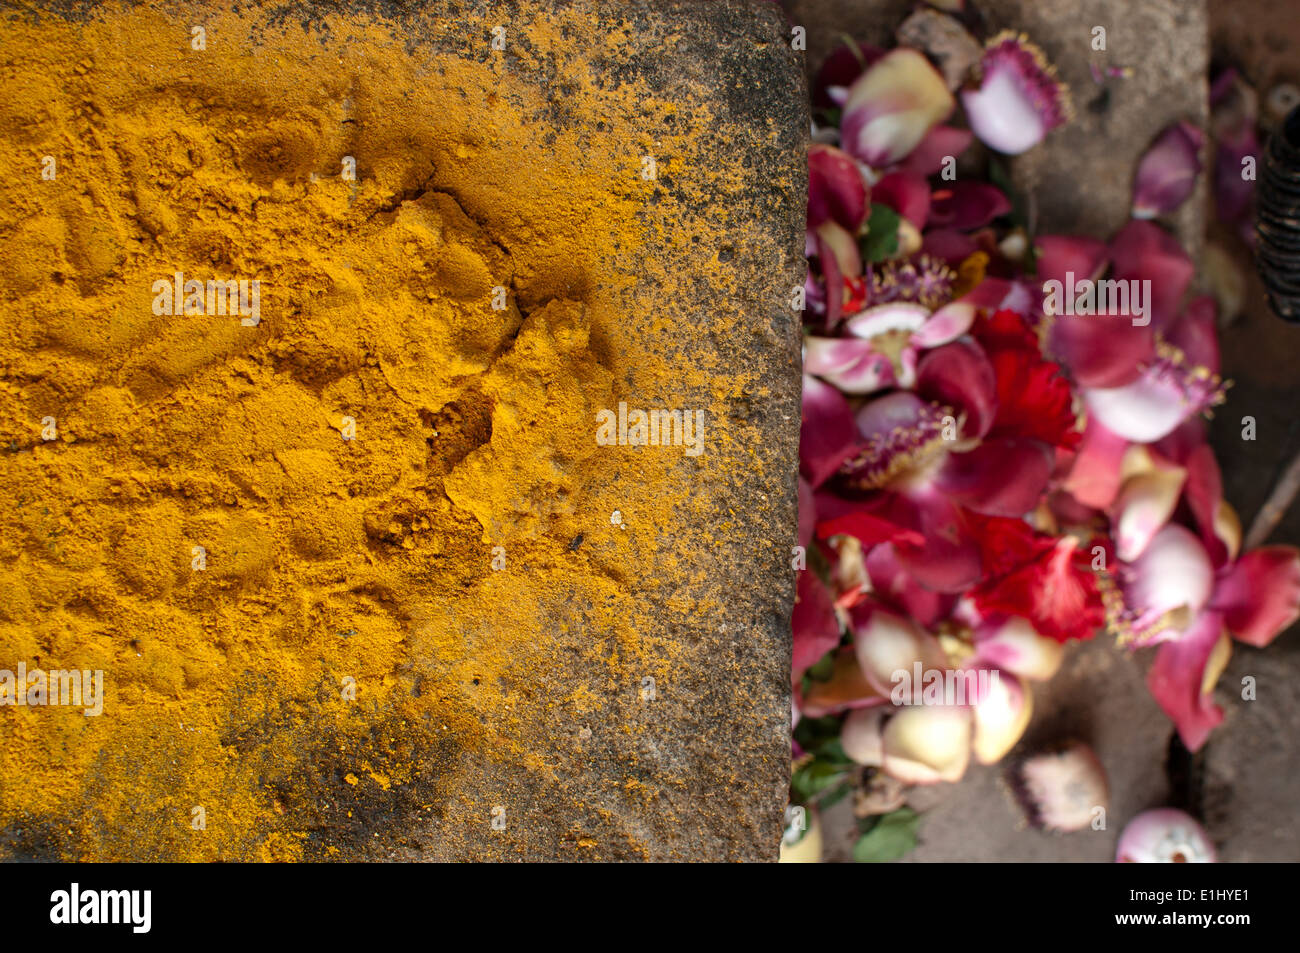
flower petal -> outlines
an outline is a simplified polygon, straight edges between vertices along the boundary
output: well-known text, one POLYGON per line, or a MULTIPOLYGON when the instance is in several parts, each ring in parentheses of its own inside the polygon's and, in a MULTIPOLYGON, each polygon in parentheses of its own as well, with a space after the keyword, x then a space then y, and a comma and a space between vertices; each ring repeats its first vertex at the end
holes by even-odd
POLYGON ((1112 279, 1122 281, 1150 281, 1149 316, 1154 327, 1160 329, 1170 324, 1178 313, 1180 303, 1194 273, 1194 264, 1176 239, 1150 221, 1130 220, 1112 240, 1110 248, 1113 265, 1112 279))
POLYGON ((804 339, 804 370, 806 374, 813 374, 832 384, 846 394, 866 394, 897 384, 893 365, 888 356, 878 351, 872 341, 854 337, 832 338, 809 336, 804 339))
POLYGON ((927 226, 937 228, 953 228, 963 232, 978 229, 1011 211, 1011 203, 1001 190, 990 184, 973 180, 961 180, 936 190, 932 196, 927 226))
POLYGON ((930 129, 918 145, 899 165, 899 169, 918 174, 924 178, 939 173, 949 157, 955 159, 967 150, 973 138, 973 134, 968 130, 945 125, 937 125, 930 129))
POLYGON ((859 666, 852 646, 843 646, 834 652, 831 678, 826 681, 812 681, 800 707, 802 717, 817 718, 847 710, 887 704, 888 697, 878 692, 865 678, 859 666))
POLYGON ((1035 239, 1037 277, 1044 282, 1055 280, 1067 285, 1072 274, 1074 282, 1099 278, 1109 263, 1107 247, 1103 242, 1086 237, 1061 235, 1038 235, 1035 239))
POLYGON ((1126 562, 1133 561, 1144 551, 1156 534, 1169 520, 1178 502, 1187 474, 1183 468, 1172 466, 1156 467, 1128 478, 1124 483, 1113 508, 1112 519, 1112 530, 1118 558, 1126 562))
POLYGON ((1048 448, 1038 441, 1018 438, 1005 438, 987 441, 967 452, 950 454, 935 479, 935 485, 956 502, 980 513, 995 516, 1019 516, 1034 509, 1042 495, 1052 474, 1054 459, 1048 448))
POLYGON ((973 705, 973 727, 972 752, 980 764, 992 764, 1002 759, 1018 742, 1028 726, 1033 711, 1032 692, 1013 675, 992 668, 988 692, 973 705))
POLYGON ((963 90, 962 101, 970 127, 980 140, 997 151, 1012 155, 1023 153, 1041 141, 1048 131, 1068 120, 1070 113, 1068 91, 1058 80, 1039 49, 1016 34, 1005 32, 990 40, 981 64, 982 81, 978 89, 963 90))
MULTIPOLYGON (((938 641, 909 619, 885 609, 878 604, 864 600, 850 611, 856 657, 867 681, 882 694, 889 695, 895 688, 901 673, 910 681, 915 665, 919 663, 924 671, 945 668, 946 660, 938 641)), ((922 685, 913 685, 912 690, 919 700, 922 685)), ((912 697, 904 696, 903 703, 911 702, 912 697)))
POLYGON ((916 391, 927 399, 951 408, 957 413, 966 416, 961 437, 982 437, 991 427, 996 414, 996 381, 993 370, 982 348, 971 340, 957 340, 928 352, 918 364, 916 391))
POLYGON ((841 141, 845 150, 874 168, 884 168, 907 156, 922 140, 931 127, 945 119, 953 110, 955 103, 942 77, 918 51, 896 47, 876 61, 854 82, 845 105, 841 126, 841 141))
POLYGON ((1144 367, 1155 354, 1155 336, 1150 326, 1134 325, 1131 315, 1081 315, 1061 313, 1054 316, 1048 336, 1048 346, 1051 354, 1069 369, 1070 375, 1077 385, 1084 388, 1113 388, 1129 385, 1139 378, 1144 367))
POLYGON ((837 389, 805 373, 803 377, 802 403, 802 420, 800 446, 800 470, 814 490, 836 472, 844 461, 855 454, 858 448, 857 429, 847 400, 837 389))
POLYGON ((1213 702, 1213 688, 1227 661, 1232 645, 1223 628, 1223 617, 1215 612, 1206 612, 1199 615, 1191 626, 1176 639, 1162 643, 1147 677, 1148 686, 1153 696, 1174 723, 1185 746, 1193 752, 1204 744, 1210 732, 1223 718, 1223 710, 1213 702))
POLYGON ((831 594, 812 571, 806 570, 797 573, 796 596, 792 612, 792 671, 796 678, 806 669, 815 664, 828 652, 835 648, 840 638, 840 627, 831 594))
POLYGON ((1213 843, 1201 825, 1185 812, 1170 807, 1142 812, 1127 824, 1120 835, 1116 855, 1116 863, 1215 863, 1217 857, 1213 843))
POLYGON ((1076 454, 1064 487, 1078 502, 1095 509, 1108 510, 1119 490, 1122 480, 1120 466, 1130 442, 1106 428, 1100 421, 1093 417, 1088 420, 1082 441, 1076 454))
POLYGON ((1200 540, 1189 530, 1175 522, 1161 527, 1138 559, 1124 567, 1122 582, 1125 602, 1135 610, 1134 636, 1141 643, 1173 637, 1206 606, 1214 589, 1214 574, 1207 554, 1200 540))
POLYGON ((1141 159, 1135 175, 1132 213, 1134 217, 1144 219, 1171 213, 1191 195, 1201 168, 1199 153, 1204 144, 1204 133, 1197 127, 1183 120, 1165 128, 1141 159))
POLYGON ((900 709, 886 723, 883 740, 884 750, 883 767, 886 773, 908 784, 929 784, 941 781, 955 782, 962 777, 969 762, 972 727, 970 709, 944 706, 914 706, 900 709))
POLYGON ((1218 582, 1210 606, 1223 614, 1226 626, 1236 640, 1258 647, 1266 646, 1300 617, 1300 551, 1291 546, 1267 546, 1245 553, 1218 582))
POLYGON ((1041 636, 1025 618, 1012 616, 999 623, 976 630, 976 658, 1025 678, 1037 680, 1049 680, 1059 669, 1064 657, 1064 646, 1061 642, 1041 636))
POLYGON ((931 211, 931 190, 925 179, 916 173, 901 170, 886 174, 873 186, 872 195, 873 201, 887 206, 911 223, 918 229, 924 228, 931 211))
POLYGON ((835 147, 823 144, 811 144, 808 153, 809 175, 809 194, 807 214, 807 226, 814 229, 828 221, 833 221, 852 235, 856 235, 866 220, 869 204, 869 191, 857 164, 851 156, 835 147))

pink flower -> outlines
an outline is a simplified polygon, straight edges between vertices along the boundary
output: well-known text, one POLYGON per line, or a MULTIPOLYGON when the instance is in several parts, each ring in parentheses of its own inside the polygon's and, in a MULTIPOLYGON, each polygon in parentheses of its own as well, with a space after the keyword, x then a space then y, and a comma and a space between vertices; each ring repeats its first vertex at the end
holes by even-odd
POLYGON ((853 84, 846 99, 841 127, 841 144, 844 150, 874 168, 885 168, 904 158, 920 144, 932 127, 947 118, 955 108, 955 102, 942 77, 918 51, 898 47, 877 59, 853 84))
POLYGON ((1238 556, 1241 529, 1231 508, 1222 497, 1218 466, 1209 447, 1200 443, 1174 461, 1145 450, 1146 462, 1130 459, 1131 474, 1117 497, 1112 519, 1127 557, 1116 573, 1118 587, 1108 606, 1108 626, 1121 642, 1132 647, 1159 645, 1155 661, 1148 675, 1148 688, 1176 726, 1187 748, 1197 750, 1224 714, 1212 700, 1213 689, 1231 654, 1231 639, 1263 647, 1300 617, 1300 552, 1291 547, 1263 547, 1238 556), (1194 517, 1200 534, 1168 519, 1181 495, 1194 517), (1125 523, 1139 509, 1146 524, 1125 529, 1125 523))
POLYGON ((960 96, 971 128, 982 142, 1000 152, 1013 155, 1023 153, 1041 141, 1050 130, 1067 122, 1072 114, 1068 90, 1056 77, 1054 69, 1047 63, 1042 51, 1022 35, 1004 31, 989 41, 979 67, 980 81, 977 88, 964 90, 960 96))
POLYGON ((1204 135, 1200 129, 1184 120, 1165 129, 1141 159, 1134 179, 1133 217, 1147 219, 1172 212, 1191 195, 1201 168, 1199 153, 1204 144, 1204 135))

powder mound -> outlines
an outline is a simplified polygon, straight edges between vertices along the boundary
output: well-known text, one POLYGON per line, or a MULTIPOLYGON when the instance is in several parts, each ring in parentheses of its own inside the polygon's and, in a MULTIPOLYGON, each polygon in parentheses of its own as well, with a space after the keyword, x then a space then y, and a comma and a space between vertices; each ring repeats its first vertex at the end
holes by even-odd
POLYGON ((445 478, 445 491, 455 505, 473 514, 484 529, 484 542, 536 537, 545 532, 551 517, 574 514, 584 485, 594 476, 596 414, 612 404, 612 376, 591 353, 589 317, 582 303, 554 299, 525 319, 512 349, 498 359, 482 380, 483 393, 493 402, 491 440, 473 451, 445 478))

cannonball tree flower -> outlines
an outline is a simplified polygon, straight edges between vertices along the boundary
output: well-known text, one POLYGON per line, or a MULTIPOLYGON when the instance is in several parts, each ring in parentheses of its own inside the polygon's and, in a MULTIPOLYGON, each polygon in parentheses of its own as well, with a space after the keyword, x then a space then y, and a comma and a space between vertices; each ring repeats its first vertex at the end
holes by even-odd
POLYGON ((950 115, 955 107, 955 102, 942 77, 921 53, 910 48, 896 48, 877 59, 852 83, 844 103, 840 129, 842 149, 873 168, 883 169, 903 159, 919 145, 931 129, 950 115))
POLYGON ((1049 131, 1070 121, 1072 109, 1068 88, 1057 79, 1054 68, 1050 66, 1041 50, 1022 35, 1011 32, 1004 32, 991 39, 977 68, 978 84, 962 91, 961 98, 968 122, 976 137, 991 148, 1009 155, 1021 154, 1039 143, 1049 131))
MULTIPOLYGON (((1287 546, 1265 546, 1239 555, 1240 526, 1222 494, 1219 470, 1210 448, 1200 443, 1177 459, 1136 469, 1119 494, 1114 517, 1121 528, 1135 510, 1144 510, 1147 522, 1158 523, 1160 514, 1171 514, 1181 492, 1200 534, 1177 522, 1165 522, 1152 532, 1144 525, 1134 535, 1119 533, 1129 558, 1117 566, 1115 588, 1107 593, 1107 625, 1123 646, 1159 646, 1147 679, 1149 689, 1176 727, 1187 749, 1198 750, 1224 714, 1213 701, 1213 689, 1231 654, 1232 639, 1258 647, 1265 646, 1300 617, 1300 550, 1287 546), (1141 485, 1162 466, 1158 488, 1141 485)), ((1179 447, 1166 447, 1177 456, 1179 447)))
POLYGON ((1194 818, 1182 811, 1170 807, 1143 812, 1128 823, 1120 835, 1115 858, 1117 863, 1213 863, 1218 860, 1213 843, 1205 830, 1194 818))

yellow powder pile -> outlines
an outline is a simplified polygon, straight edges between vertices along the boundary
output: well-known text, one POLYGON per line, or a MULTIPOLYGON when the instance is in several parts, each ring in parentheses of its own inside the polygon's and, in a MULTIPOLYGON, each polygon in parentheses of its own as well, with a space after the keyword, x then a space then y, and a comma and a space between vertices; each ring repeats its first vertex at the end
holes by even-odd
MULTIPOLYGON (((660 155, 659 175, 678 174, 708 110, 681 117, 679 138, 644 141, 630 115, 660 129, 677 107, 583 69, 566 68, 563 96, 546 96, 523 75, 553 62, 578 23, 530 23, 508 57, 490 50, 491 23, 456 24, 470 55, 440 55, 379 18, 276 23, 257 14, 172 15, 149 6, 103 8, 87 23, 26 11, 0 19, 0 448, 0 669, 103 670, 106 698, 98 718, 71 707, 0 706, 0 842, 10 854, 99 859, 289 859, 360 855, 393 830, 459 811, 486 824, 492 801, 456 804, 465 767, 504 763, 547 774, 556 727, 599 718, 599 692, 670 680, 673 643, 647 639, 646 590, 678 591, 692 582, 673 555, 682 526, 696 525, 702 549, 736 517, 705 526, 683 475, 726 459, 740 472, 745 439, 713 415, 704 457, 595 445, 595 414, 633 393, 644 404, 681 407, 687 387, 726 401, 749 385, 710 366, 685 367, 670 337, 674 319, 634 288, 648 244, 686 242, 647 204, 661 186, 641 175, 643 155, 660 155), (175 278, 259 283, 256 321, 230 297, 225 314, 168 306, 175 278), (527 687, 556 662, 552 639, 576 627, 593 690, 546 698, 527 687)), ((615 794, 635 802, 638 784, 614 779, 615 794)), ((683 614, 708 611, 679 595, 683 614)))

